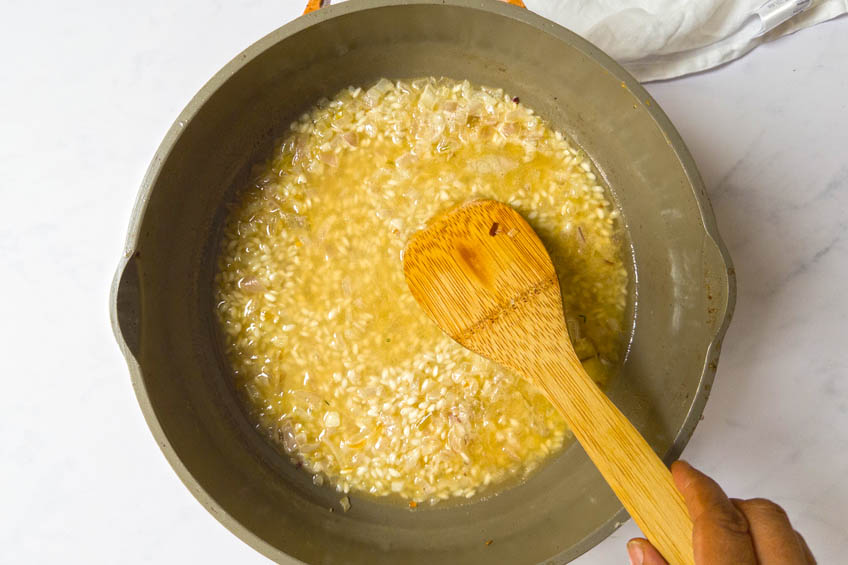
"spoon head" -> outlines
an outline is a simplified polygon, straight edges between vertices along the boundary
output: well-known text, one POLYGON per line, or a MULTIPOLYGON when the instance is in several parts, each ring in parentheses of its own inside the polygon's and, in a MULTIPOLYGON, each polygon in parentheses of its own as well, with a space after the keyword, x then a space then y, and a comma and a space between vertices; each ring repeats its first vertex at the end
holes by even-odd
MULTIPOLYGON (((412 236, 405 249, 403 263, 404 272, 410 291, 431 319, 450 336, 466 347, 489 358, 495 358, 492 347, 511 346, 504 342, 503 332, 513 334, 506 325, 514 325, 519 322, 517 314, 532 316, 537 306, 553 311, 544 316, 547 324, 552 320, 564 328, 559 286, 554 267, 546 250, 534 231, 518 212, 503 203, 491 200, 475 200, 456 207, 433 219, 427 227, 412 236)), ((521 332, 528 331, 527 320, 520 320, 521 332)), ((522 335, 528 339, 535 331, 522 335)))

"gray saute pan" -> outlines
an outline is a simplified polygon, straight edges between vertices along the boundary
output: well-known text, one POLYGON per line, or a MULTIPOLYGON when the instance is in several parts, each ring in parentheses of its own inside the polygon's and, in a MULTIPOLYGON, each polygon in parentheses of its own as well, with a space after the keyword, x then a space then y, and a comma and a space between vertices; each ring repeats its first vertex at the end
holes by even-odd
POLYGON ((251 164, 262 158, 294 118, 320 98, 351 84, 367 86, 381 77, 445 76, 503 88, 517 96, 587 152, 621 210, 632 247, 635 322, 630 353, 620 376, 610 383, 607 393, 667 462, 676 458, 687 444, 706 403, 735 298, 734 275, 699 174, 690 155, 668 118, 634 79, 601 51, 567 30, 524 9, 493 0, 352 0, 302 16, 248 47, 220 71, 194 97, 165 136, 143 180, 111 294, 112 320, 142 411, 165 456, 197 499, 233 533, 274 561, 333 564, 564 563, 595 546, 628 517, 578 444, 573 444, 522 483, 495 496, 460 505, 421 506, 415 511, 354 494, 350 512, 338 511, 339 493, 314 484, 260 437, 243 414, 230 384, 229 370, 216 342, 211 285, 218 235, 228 204, 248 175, 251 164))

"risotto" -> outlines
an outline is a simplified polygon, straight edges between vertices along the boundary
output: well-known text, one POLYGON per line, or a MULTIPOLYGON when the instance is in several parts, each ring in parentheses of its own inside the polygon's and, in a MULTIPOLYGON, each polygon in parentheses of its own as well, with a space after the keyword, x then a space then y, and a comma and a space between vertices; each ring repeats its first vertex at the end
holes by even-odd
POLYGON ((560 416, 532 384, 457 345, 429 320, 408 291, 403 277, 401 253, 408 237, 441 210, 476 197, 505 201, 524 215, 544 240, 558 269, 571 337, 588 373, 601 385, 618 369, 623 355, 628 282, 618 217, 585 156, 516 99, 497 89, 473 87, 470 83, 433 78, 393 82, 383 79, 367 90, 351 87, 320 103, 294 123, 266 162, 256 167, 253 180, 229 214, 221 240, 216 279, 216 312, 235 383, 256 426, 319 483, 341 490, 400 496, 414 505, 487 492, 510 477, 521 479, 562 446, 570 434, 560 416))

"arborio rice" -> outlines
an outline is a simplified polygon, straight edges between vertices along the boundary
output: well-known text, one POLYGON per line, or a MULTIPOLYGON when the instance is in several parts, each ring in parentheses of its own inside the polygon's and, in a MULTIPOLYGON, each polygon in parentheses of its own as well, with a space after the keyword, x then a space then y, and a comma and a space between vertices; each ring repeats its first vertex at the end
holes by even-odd
POLYGON ((256 425, 312 475, 315 483, 379 495, 395 494, 415 502, 472 496, 510 477, 522 478, 562 446, 569 433, 561 417, 532 385, 451 341, 424 315, 405 286, 400 255, 408 236, 440 210, 476 197, 505 201, 520 211, 543 238, 558 268, 572 338, 588 372, 601 384, 618 369, 622 355, 628 273, 623 265, 617 215, 584 155, 522 104, 499 89, 477 88, 466 82, 429 78, 394 82, 383 79, 367 90, 349 87, 297 119, 267 162, 256 168, 254 181, 230 213, 221 243, 216 280, 217 316, 236 384, 256 425))

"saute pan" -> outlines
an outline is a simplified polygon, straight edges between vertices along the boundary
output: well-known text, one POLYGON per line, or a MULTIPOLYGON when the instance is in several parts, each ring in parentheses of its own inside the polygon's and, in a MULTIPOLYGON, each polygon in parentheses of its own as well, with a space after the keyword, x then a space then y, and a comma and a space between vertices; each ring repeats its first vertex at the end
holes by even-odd
POLYGON ((524 482, 491 497, 460 504, 424 505, 413 511, 399 505, 352 494, 349 512, 338 510, 339 493, 315 485, 264 440, 245 417, 232 388, 229 369, 217 343, 212 302, 212 282, 218 236, 227 208, 248 176, 251 165, 264 157, 292 120, 318 100, 350 84, 367 86, 382 77, 444 76, 502 88, 515 95, 586 151, 621 211, 632 250, 634 328, 629 355, 620 375, 610 382, 607 393, 668 463, 680 454, 696 426, 708 396, 735 295, 733 272, 695 163, 671 123, 645 90, 614 61, 575 34, 518 6, 491 0, 352 0, 303 15, 247 48, 210 80, 179 115, 155 155, 141 187, 111 295, 112 320, 144 415, 167 460, 198 500, 231 531, 274 561, 334 564, 565 563, 596 545, 628 517, 578 444, 572 444, 524 482))

